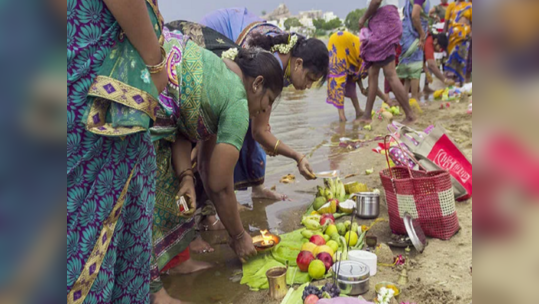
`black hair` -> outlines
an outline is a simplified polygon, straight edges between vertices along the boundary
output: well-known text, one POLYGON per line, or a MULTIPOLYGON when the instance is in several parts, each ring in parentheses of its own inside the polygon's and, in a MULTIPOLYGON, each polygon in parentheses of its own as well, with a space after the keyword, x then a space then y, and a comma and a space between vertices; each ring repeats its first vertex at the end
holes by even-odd
POLYGON ((449 42, 447 35, 443 33, 438 33, 440 34, 435 34, 433 38, 437 40, 437 43, 444 51, 447 50, 449 42))
POLYGON ((264 76, 264 88, 272 90, 275 94, 280 95, 283 89, 284 83, 283 71, 279 62, 271 53, 267 52, 260 48, 252 48, 248 49, 238 48, 238 54, 234 61, 238 64, 244 76, 254 78, 260 76, 264 76))
MULTIPOLYGON (((298 34, 298 41, 291 51, 293 57, 302 58, 304 67, 317 75, 322 75, 321 85, 326 81, 329 70, 329 53, 326 44, 320 40, 313 38, 308 39, 298 34)), ((249 40, 249 45, 252 47, 259 47, 269 51, 273 46, 281 44, 287 44, 291 34, 286 34, 278 35, 273 37, 264 35, 257 33, 249 40)))

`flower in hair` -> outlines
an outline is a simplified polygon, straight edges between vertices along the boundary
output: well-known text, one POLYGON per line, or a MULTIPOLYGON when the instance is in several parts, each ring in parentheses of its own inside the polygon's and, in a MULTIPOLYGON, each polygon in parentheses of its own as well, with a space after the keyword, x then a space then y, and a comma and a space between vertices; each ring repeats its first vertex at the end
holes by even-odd
POLYGON ((239 52, 237 48, 232 48, 222 53, 221 58, 224 59, 228 59, 234 61, 236 58, 239 52))
POLYGON ((271 48, 271 52, 278 52, 282 54, 288 54, 294 47, 297 43, 298 39, 298 36, 295 34, 291 36, 288 43, 286 44, 280 44, 276 45, 271 48))

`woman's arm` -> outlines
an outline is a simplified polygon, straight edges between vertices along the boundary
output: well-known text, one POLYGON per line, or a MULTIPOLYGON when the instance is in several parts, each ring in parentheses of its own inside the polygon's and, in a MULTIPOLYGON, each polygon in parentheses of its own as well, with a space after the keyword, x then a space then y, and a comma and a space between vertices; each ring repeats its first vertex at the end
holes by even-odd
POLYGON ((205 189, 216 208, 218 215, 233 241, 232 246, 239 258, 244 262, 250 257, 256 255, 256 251, 252 243, 251 237, 245 231, 239 213, 238 204, 234 190, 234 169, 239 157, 239 152, 234 146, 224 143, 216 144, 215 136, 213 139, 199 143, 199 168, 204 184, 205 189))
POLYGON ((414 27, 419 34, 419 39, 420 41, 419 48, 424 49, 424 47, 427 36, 422 26, 421 21, 421 14, 423 11, 423 7, 420 5, 414 4, 412 14, 412 22, 414 27))
POLYGON ((262 113, 255 118, 253 118, 251 124, 253 137, 257 142, 263 146, 265 150, 275 154, 276 155, 281 155, 294 160, 298 163, 298 168, 301 174, 307 179, 314 179, 316 178, 308 161, 303 154, 296 152, 296 151, 277 139, 270 131, 268 127, 271 110, 262 113))
POLYGON ((275 147, 277 143, 278 139, 271 133, 268 127, 269 123, 269 119, 271 114, 271 110, 270 110, 260 114, 255 118, 253 118, 251 124, 253 137, 257 142, 263 146, 266 151, 271 152, 276 152, 275 154, 284 156, 288 158, 293 159, 297 162, 304 156, 291 148, 281 141, 280 140, 276 151, 275 151, 275 147))
POLYGON ((360 31, 364 26, 367 20, 369 20, 376 12, 380 6, 382 2, 382 0, 372 0, 366 12, 360 20, 359 23, 359 27, 360 31))
MULTIPOLYGON (((116 19, 129 40, 141 56, 146 65, 157 65, 163 61, 159 40, 151 22, 145 0, 103 0, 103 1, 116 19)), ((164 68, 159 74, 152 74, 152 79, 157 88, 158 92, 162 92, 168 83, 168 76, 164 68)))
POLYGON ((190 199, 191 204, 189 207, 191 212, 192 211, 196 210, 196 200, 195 181, 194 174, 192 175, 187 171, 192 170, 191 152, 192 148, 192 143, 186 139, 180 134, 172 145, 172 164, 177 177, 181 178, 180 183, 180 188, 177 196, 180 197, 186 194, 190 196, 191 200, 190 199), (184 174, 186 172, 189 174, 184 174))
POLYGON ((151 22, 145 0, 103 0, 125 33, 129 40, 137 50, 147 65, 157 65, 162 61, 159 41, 151 22))

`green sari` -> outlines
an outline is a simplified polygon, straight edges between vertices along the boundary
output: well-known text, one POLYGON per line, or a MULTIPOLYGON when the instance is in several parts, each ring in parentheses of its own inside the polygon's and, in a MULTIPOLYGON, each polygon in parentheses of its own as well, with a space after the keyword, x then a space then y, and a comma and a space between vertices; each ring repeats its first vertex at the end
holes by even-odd
POLYGON ((157 160, 156 205, 154 210, 153 241, 154 248, 151 266, 151 292, 155 293, 164 287, 160 278, 161 272, 169 262, 186 249, 195 237, 194 219, 180 218, 175 198, 179 190, 180 183, 172 166, 171 157, 171 143, 180 135, 193 142, 204 141, 216 135, 218 143, 230 144, 240 150, 249 125, 249 114, 246 94, 243 83, 237 75, 228 69, 222 60, 214 54, 191 41, 191 37, 185 36, 179 31, 170 31, 165 27, 164 32, 164 47, 168 55, 167 68, 169 75, 169 84, 160 98, 163 109, 158 111, 156 123, 151 129, 157 160))

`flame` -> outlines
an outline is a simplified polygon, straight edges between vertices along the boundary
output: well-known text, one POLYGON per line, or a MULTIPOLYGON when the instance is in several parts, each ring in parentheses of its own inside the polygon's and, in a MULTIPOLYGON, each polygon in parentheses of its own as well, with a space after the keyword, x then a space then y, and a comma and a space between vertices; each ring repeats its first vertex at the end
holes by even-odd
POLYGON ((261 230, 261 234, 263 239, 262 244, 264 246, 268 246, 273 245, 274 242, 272 237, 271 236, 267 236, 268 232, 268 230, 261 230))

